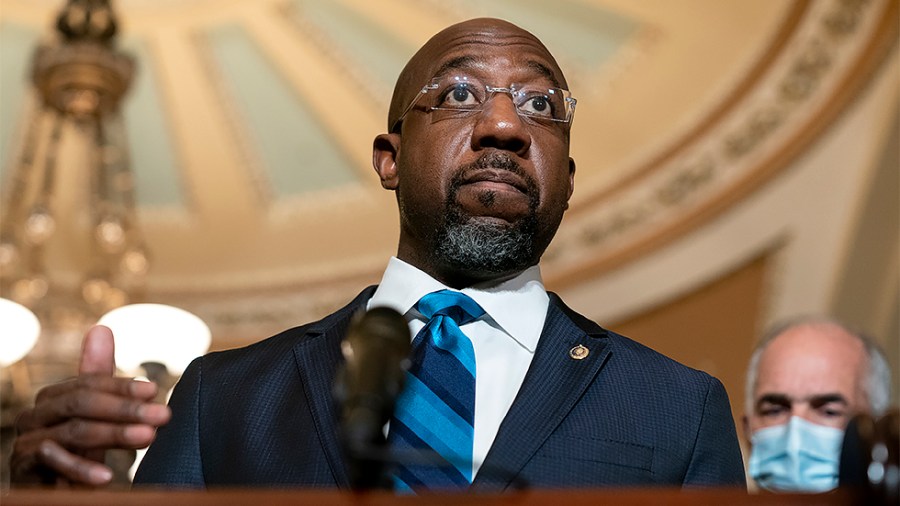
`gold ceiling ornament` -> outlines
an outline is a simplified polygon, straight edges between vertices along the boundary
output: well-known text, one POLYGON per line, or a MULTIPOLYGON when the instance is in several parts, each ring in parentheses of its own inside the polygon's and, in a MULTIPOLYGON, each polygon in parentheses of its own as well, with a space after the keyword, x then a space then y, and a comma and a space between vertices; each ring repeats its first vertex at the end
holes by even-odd
POLYGON ((58 217, 53 206, 60 193, 57 187, 61 170, 71 170, 72 159, 58 160, 64 137, 71 133, 72 143, 84 145, 76 152, 86 158, 90 182, 88 209, 91 232, 87 234, 89 266, 77 270, 85 273, 80 285, 78 303, 83 311, 95 318, 113 308, 125 304, 140 291, 149 265, 135 213, 134 186, 120 105, 131 83, 135 68, 135 59, 115 49, 117 22, 109 0, 69 0, 57 17, 55 41, 39 46, 33 55, 31 74, 39 105, 26 121, 24 138, 4 198, 4 218, 0 227, 0 276, 4 295, 41 314, 42 306, 61 288, 47 268, 47 248, 57 235, 61 219, 75 223, 78 217, 58 217))

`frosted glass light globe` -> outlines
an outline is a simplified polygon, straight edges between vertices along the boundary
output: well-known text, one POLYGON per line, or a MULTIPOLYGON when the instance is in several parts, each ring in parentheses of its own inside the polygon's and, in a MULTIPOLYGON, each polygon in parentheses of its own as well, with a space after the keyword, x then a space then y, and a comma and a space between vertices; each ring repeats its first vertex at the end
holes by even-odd
POLYGON ((180 375, 191 361, 208 350, 211 342, 211 332, 208 326, 197 316, 187 311, 171 306, 159 304, 133 304, 117 308, 104 315, 97 323, 107 326, 113 331, 115 343, 115 358, 117 367, 128 374, 139 374, 142 362, 157 362, 165 365, 171 375, 180 375))
POLYGON ((0 366, 6 367, 22 359, 34 346, 40 334, 41 328, 38 319, 28 308, 8 299, 0 298, 0 366))

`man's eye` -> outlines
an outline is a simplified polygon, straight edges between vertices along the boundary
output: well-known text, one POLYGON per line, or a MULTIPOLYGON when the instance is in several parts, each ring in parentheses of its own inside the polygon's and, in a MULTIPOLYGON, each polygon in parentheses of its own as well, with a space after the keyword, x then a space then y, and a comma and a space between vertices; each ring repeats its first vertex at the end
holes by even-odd
POLYGON ((472 106, 476 105, 476 98, 467 85, 460 84, 451 88, 445 95, 443 101, 442 106, 457 107, 472 106))
POLYGON ((772 405, 773 406, 765 406, 760 409, 760 414, 764 417, 772 417, 780 415, 785 412, 785 407, 772 405))
POLYGON ((519 107, 521 111, 527 114, 535 116, 551 118, 554 117, 554 106, 547 96, 540 95, 527 98, 519 107))
POLYGON ((824 406, 819 408, 819 412, 823 415, 830 418, 841 418, 845 416, 845 410, 843 409, 831 406, 824 406))

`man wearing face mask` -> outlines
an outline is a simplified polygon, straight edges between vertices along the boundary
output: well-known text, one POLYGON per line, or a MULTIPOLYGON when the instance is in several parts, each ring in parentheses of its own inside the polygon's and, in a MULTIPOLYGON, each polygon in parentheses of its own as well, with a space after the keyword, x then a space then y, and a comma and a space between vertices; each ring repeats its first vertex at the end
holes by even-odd
POLYGON ((835 488, 838 483, 840 452, 845 427, 852 416, 858 413, 882 414, 888 407, 890 395, 890 371, 883 353, 870 338, 850 330, 838 322, 822 318, 802 318, 776 327, 760 340, 751 358, 747 374, 747 401, 743 423, 752 449, 747 471, 760 488, 775 492, 824 492, 835 488))

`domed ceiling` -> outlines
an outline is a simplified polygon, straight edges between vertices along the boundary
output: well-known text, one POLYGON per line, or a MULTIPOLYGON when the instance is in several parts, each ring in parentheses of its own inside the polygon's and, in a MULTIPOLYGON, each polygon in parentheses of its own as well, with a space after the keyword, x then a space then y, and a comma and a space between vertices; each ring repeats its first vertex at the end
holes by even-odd
MULTIPOLYGON (((138 75, 124 106, 142 228, 152 258, 146 298, 188 307, 209 321, 221 342, 264 337, 266 333, 319 315, 347 300, 366 284, 376 282, 398 239, 394 195, 381 189, 371 165, 371 139, 385 129, 386 113, 394 79, 415 49, 443 26, 478 15, 507 18, 537 34, 557 56, 578 102, 571 148, 578 167, 573 205, 556 242, 546 254, 544 272, 550 286, 562 286, 619 264, 738 200, 777 171, 846 102, 849 91, 874 68, 896 35, 896 2, 865 1, 573 0, 542 1, 322 0, 123 0, 112 3, 120 18, 120 47, 137 57, 138 75)), ((36 106, 27 79, 32 47, 49 35, 60 0, 5 0, 0 15, 0 138, 5 169, 15 158, 23 117, 36 106)), ((74 163, 60 175, 63 192, 57 203, 78 230, 86 201, 86 170, 74 163)), ((49 250, 55 270, 75 284, 87 253, 74 245, 72 239, 49 250)))

